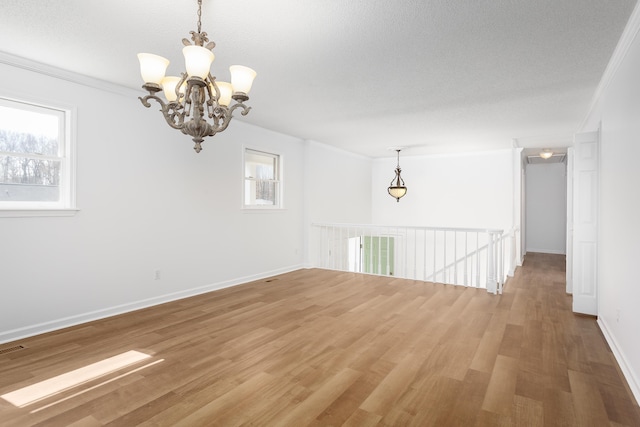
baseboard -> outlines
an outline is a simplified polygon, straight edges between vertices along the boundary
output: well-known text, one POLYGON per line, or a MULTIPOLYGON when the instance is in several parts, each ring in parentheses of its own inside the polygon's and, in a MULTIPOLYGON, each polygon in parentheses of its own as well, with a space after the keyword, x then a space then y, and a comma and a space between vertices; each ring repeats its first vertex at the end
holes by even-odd
POLYGON ((190 297, 242 284, 301 269, 303 265, 296 265, 261 273, 242 277, 186 290, 172 293, 98 310, 41 323, 7 331, 0 331, 0 344, 6 343, 65 328, 126 313, 153 306, 190 297))
POLYGON ((543 249, 529 248, 531 249, 527 249, 527 253, 542 253, 551 254, 566 255, 566 251, 559 250, 555 249, 543 249))
POLYGON ((611 349, 620 368, 636 400, 636 404, 640 404, 640 382, 633 370, 627 362, 623 352, 620 349, 613 335, 609 331, 604 321, 599 316, 597 322, 608 344, 611 349))

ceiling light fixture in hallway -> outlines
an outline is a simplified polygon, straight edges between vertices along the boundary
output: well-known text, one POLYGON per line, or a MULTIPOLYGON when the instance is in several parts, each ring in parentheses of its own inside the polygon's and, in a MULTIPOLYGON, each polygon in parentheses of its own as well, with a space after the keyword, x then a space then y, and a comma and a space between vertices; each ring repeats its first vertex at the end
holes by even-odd
POLYGON ((401 176, 401 169, 399 165, 399 154, 402 149, 394 149, 397 153, 397 166, 395 170, 395 177, 391 182, 388 188, 388 192, 392 197, 396 198, 397 202, 406 194, 407 190, 404 181, 401 176))

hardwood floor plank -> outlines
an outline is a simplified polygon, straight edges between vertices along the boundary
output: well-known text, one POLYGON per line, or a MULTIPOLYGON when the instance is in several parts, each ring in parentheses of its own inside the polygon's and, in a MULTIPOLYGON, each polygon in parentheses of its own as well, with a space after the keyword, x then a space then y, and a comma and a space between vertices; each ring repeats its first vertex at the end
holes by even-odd
POLYGON ((569 427, 578 426, 575 415, 575 411, 573 403, 572 394, 561 390, 550 388, 544 390, 543 402, 544 420, 543 425, 547 427, 555 426, 560 427, 569 427))
POLYGON ((575 412, 577 425, 588 427, 592 426, 594 427, 607 425, 609 421, 606 409, 600 395, 597 385, 593 383, 589 375, 574 371, 569 371, 569 377, 571 385, 572 396, 575 412))
POLYGON ((358 408, 353 413, 342 425, 344 427, 370 427, 376 426, 379 424, 381 417, 380 415, 374 414, 369 413, 358 408))
POLYGON ((307 425, 317 417, 353 384, 362 374, 348 368, 339 372, 323 385, 314 393, 287 412, 280 417, 273 420, 275 424, 288 426, 301 425, 307 425))
POLYGON ((439 417, 436 421, 436 425, 449 426, 471 426, 475 424, 477 416, 481 409, 490 379, 490 374, 469 369, 467 374, 452 398, 453 409, 439 415, 439 417))
POLYGON ((499 347, 498 354, 514 358, 519 359, 521 351, 523 334, 523 326, 510 324, 507 324, 499 347))
POLYGON ((542 426, 544 423, 544 417, 543 402, 521 396, 515 395, 513 401, 511 419, 514 425, 518 426, 523 425, 542 426))
POLYGON ((316 419, 325 425, 335 425, 352 424, 360 420, 365 423, 373 422, 375 420, 376 423, 383 417, 360 409, 362 403, 376 388, 381 381, 392 370, 388 367, 383 373, 369 372, 365 373, 360 377, 341 395, 330 405, 316 419))
POLYGON ((482 409, 489 412, 506 415, 510 414, 516 388, 518 369, 518 360, 507 356, 498 355, 496 361, 482 406, 482 409))
POLYGON ((470 368, 476 370, 486 372, 492 372, 503 339, 508 313, 502 312, 498 312, 493 314, 485 332, 479 344, 478 349, 472 361, 470 368))
POLYGON ((378 385, 375 389, 360 406, 360 409, 374 414, 383 415, 388 412, 393 405, 395 401, 406 389, 414 378, 418 370, 424 361, 423 356, 409 353, 378 385))

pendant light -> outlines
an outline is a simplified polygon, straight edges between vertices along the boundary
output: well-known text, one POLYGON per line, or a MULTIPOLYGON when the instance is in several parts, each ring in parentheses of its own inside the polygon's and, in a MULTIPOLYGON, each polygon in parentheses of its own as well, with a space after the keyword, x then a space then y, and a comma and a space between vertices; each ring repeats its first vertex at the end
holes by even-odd
POLYGON ((407 190, 404 181, 401 176, 401 169, 399 165, 399 157, 400 149, 396 149, 397 155, 397 166, 395 170, 395 176, 391 182, 388 188, 388 193, 398 201, 406 194, 407 190))

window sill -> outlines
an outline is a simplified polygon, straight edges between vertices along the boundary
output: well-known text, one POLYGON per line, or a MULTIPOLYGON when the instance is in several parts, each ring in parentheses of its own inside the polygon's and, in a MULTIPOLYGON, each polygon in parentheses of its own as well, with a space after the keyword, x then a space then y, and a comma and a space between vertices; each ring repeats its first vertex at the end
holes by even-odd
POLYGON ((254 208, 244 207, 240 210, 244 213, 273 213, 282 212, 286 210, 286 209, 281 207, 273 208, 275 207, 265 208, 254 208))
POLYGON ((68 217, 75 216, 79 209, 73 208, 63 208, 55 209, 43 208, 21 209, 4 209, 0 208, 0 218, 9 218, 32 217, 68 217))

